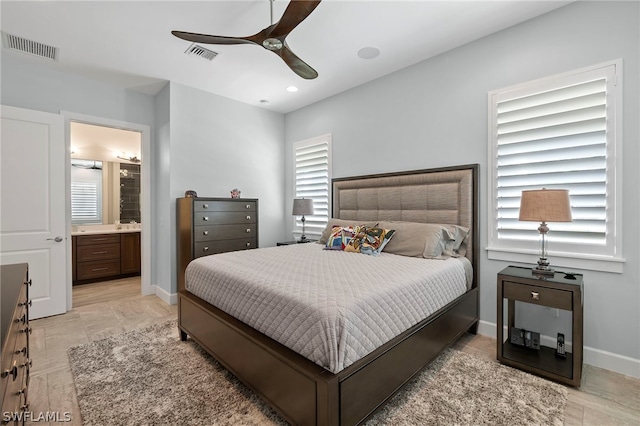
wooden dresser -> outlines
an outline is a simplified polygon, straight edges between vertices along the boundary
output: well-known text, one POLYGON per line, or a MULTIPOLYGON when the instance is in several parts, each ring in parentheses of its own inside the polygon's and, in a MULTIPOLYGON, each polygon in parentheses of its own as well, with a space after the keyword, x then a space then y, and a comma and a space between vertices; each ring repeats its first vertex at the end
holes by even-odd
POLYGON ((177 198, 177 230, 178 288, 184 288, 184 273, 189 262, 196 258, 217 253, 258 248, 258 199, 208 198, 196 197, 194 198, 177 198))
POLYGON ((72 264, 73 284, 79 284, 139 275, 141 270, 140 239, 140 232, 125 232, 119 233, 76 235, 72 236, 72 264))
POLYGON ((28 276, 28 264, 2 265, 0 274, 1 287, 1 325, 2 341, 1 378, 0 395, 2 395, 0 424, 23 424, 24 417, 18 414, 28 410, 28 388, 31 362, 29 358, 29 337, 31 330, 29 323, 29 308, 31 304, 29 297, 29 287, 31 283, 28 276))

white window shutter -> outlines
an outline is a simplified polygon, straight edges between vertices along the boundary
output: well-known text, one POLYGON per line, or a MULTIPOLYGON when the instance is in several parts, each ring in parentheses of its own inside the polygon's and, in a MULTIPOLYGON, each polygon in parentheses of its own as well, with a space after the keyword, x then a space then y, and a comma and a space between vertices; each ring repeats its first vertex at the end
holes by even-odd
MULTIPOLYGON (((331 159, 331 134, 322 136, 294 144, 294 198, 305 198, 314 200, 314 215, 305 216, 305 224, 306 234, 313 235, 320 235, 327 224, 330 214, 329 210, 330 202, 331 159)), ((301 217, 295 217, 294 233, 301 233, 302 229, 301 217)))

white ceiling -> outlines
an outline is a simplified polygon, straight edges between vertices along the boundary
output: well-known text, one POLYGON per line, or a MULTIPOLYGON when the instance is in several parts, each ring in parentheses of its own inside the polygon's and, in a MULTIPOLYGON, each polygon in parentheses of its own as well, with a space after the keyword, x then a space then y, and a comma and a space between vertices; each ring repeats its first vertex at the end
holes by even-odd
MULTIPOLYGON (((325 0, 286 38, 290 48, 320 74, 315 80, 304 80, 292 72, 278 56, 256 45, 204 45, 220 54, 211 62, 184 52, 191 43, 172 36, 171 30, 230 36, 244 36, 254 34, 271 24, 269 0, 251 1, 24 1, 3 1, 1 7, 1 31, 59 48, 59 60, 55 62, 3 49, 3 54, 20 55, 43 65, 100 79, 149 94, 156 94, 168 80, 282 113, 289 112, 426 59, 474 40, 566 5, 569 1, 414 1, 325 0), (371 46, 382 51, 378 58, 365 60, 356 56, 359 49, 371 46), (299 92, 289 93, 285 89, 292 85, 298 86, 299 92)), ((285 0, 275 0, 273 20, 278 20, 289 2, 285 0)))

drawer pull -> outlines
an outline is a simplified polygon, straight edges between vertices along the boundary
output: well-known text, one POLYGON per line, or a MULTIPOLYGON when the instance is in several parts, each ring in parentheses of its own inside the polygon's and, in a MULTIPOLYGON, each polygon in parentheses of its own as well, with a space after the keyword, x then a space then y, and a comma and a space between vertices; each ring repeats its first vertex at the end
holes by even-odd
POLYGON ((246 244, 246 247, 250 247, 251 245, 250 241, 249 243, 248 241, 246 244))
POLYGON ((202 204, 202 208, 204 209, 208 209, 209 205, 208 207, 208 204, 202 204))
POLYGON ((20 367, 23 368, 27 367, 31 368, 32 366, 32 361, 30 360, 25 361, 22 365, 21 363, 20 367))
POLYGON ((540 300, 540 297, 539 292, 533 292, 532 290, 531 295, 532 299, 535 300, 540 300))
POLYGON ((101 268, 92 268, 92 272, 95 272, 107 270, 110 268, 106 267, 103 267, 101 268))
POLYGON ((92 241, 103 241, 107 240, 107 238, 93 238, 92 241))
POLYGON ((32 305, 32 300, 26 300, 23 302, 18 303, 18 306, 27 306, 27 304, 30 308, 32 305))
POLYGON ((1 375, 2 378, 4 378, 10 375, 14 376, 13 377, 13 381, 15 381, 17 378, 18 370, 17 372, 17 367, 14 365, 11 369, 3 371, 1 375))
POLYGON ((205 216, 201 219, 204 221, 208 221, 209 219, 209 218, 205 216))
POLYGON ((249 216, 248 214, 246 217, 246 220, 250 220, 251 218, 250 214, 249 216))
POLYGON ((209 247, 207 246, 205 247, 203 247, 203 252, 207 252, 209 249, 209 247))
POLYGON ((26 356, 28 357, 28 350, 26 346, 21 350, 17 350, 16 349, 15 354, 18 355, 21 353, 26 356))
POLYGON ((251 205, 250 204, 246 204, 245 207, 246 209, 250 209, 251 207, 251 205))
POLYGON ((16 395, 22 395, 26 393, 26 388, 22 388, 24 389, 20 389, 17 393, 16 391, 16 395))
POLYGON ((26 314, 23 314, 21 318, 15 319, 14 323, 18 323, 22 322, 24 325, 26 322, 26 314))
POLYGON ((22 284, 30 286, 32 285, 32 281, 30 278, 29 281, 26 281, 22 284))
POLYGON ((30 327, 25 327, 24 329, 20 329, 19 332, 20 333, 25 333, 32 334, 32 328, 30 327))
POLYGON ((246 230, 246 233, 250 233, 251 231, 250 227, 249 229, 248 227, 246 230))
POLYGON ((100 251, 96 252, 91 253, 95 255, 100 254, 106 254, 109 252, 107 251, 100 251))
POLYGON ((209 231, 204 230, 202 234, 205 236, 209 234, 209 231))

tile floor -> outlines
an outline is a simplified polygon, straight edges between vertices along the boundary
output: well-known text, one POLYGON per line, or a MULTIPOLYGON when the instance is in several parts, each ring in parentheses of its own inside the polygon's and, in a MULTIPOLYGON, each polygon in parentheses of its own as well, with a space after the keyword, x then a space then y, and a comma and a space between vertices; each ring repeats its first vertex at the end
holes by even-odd
MULTIPOLYGON (((168 305, 155 296, 139 296, 139 280, 128 279, 74 289, 74 309, 66 314, 32 321, 31 349, 33 364, 29 390, 30 410, 35 413, 44 412, 71 412, 71 422, 66 424, 78 425, 82 424, 66 351, 70 347, 177 317, 177 307, 168 305)), ((582 385, 579 389, 569 388, 569 398, 565 414, 565 425, 596 425, 600 426, 615 425, 640 425, 640 380, 635 379, 585 364, 582 385)), ((459 349, 495 362, 496 356, 496 340, 483 336, 466 335, 455 345, 459 349)), ((33 424, 42 425, 48 423, 38 422, 33 424)))

